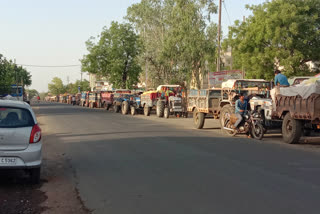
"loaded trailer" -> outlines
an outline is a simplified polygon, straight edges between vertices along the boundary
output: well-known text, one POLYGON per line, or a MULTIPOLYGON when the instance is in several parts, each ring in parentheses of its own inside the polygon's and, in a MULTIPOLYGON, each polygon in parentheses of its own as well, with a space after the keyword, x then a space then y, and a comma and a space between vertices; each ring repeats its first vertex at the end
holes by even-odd
MULTIPOLYGON (((219 119, 221 124, 224 124, 226 114, 227 116, 235 112, 235 103, 238 98, 240 93, 244 94, 248 100, 255 96, 266 98, 270 96, 271 82, 263 80, 248 79, 241 79, 239 80, 229 80, 223 83, 221 88, 208 89, 196 90, 189 90, 187 95, 188 105, 188 112, 193 113, 194 126, 198 129, 202 129, 204 125, 206 119, 219 119)), ((221 126, 223 129, 223 125, 221 126)))

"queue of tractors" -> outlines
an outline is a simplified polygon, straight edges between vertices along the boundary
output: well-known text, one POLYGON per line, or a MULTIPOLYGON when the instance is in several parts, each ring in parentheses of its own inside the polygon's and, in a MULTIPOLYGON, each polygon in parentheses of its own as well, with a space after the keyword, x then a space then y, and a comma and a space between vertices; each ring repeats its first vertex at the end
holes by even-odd
POLYGON ((282 132, 283 140, 287 143, 298 143, 301 136, 313 136, 312 133, 320 133, 320 98, 319 87, 306 98, 302 99, 300 95, 290 95, 290 86, 288 90, 289 95, 282 95, 278 93, 272 95, 273 83, 265 80, 249 79, 238 79, 225 81, 221 87, 208 89, 196 90, 188 90, 178 85, 161 85, 155 90, 143 91, 126 90, 105 91, 95 92, 89 91, 74 95, 62 95, 53 97, 54 102, 71 103, 74 99, 76 104, 84 107, 95 108, 101 108, 125 115, 130 113, 131 115, 142 114, 149 117, 152 111, 160 118, 168 118, 172 115, 179 117, 188 117, 188 113, 193 114, 194 127, 197 129, 202 129, 206 119, 218 119, 220 122, 221 130, 228 135, 233 136, 240 133, 245 133, 256 139, 261 139, 266 132, 271 129, 277 129, 282 132), (236 130, 233 126, 236 120, 235 113, 235 103, 240 94, 244 95, 248 102, 248 109, 246 115, 236 130))

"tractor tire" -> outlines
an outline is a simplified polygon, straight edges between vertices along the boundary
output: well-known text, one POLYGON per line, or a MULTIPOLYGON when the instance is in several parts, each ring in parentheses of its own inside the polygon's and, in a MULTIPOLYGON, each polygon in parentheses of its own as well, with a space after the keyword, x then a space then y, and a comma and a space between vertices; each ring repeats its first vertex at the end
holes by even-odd
POLYGON ((109 110, 111 106, 112 105, 108 104, 107 103, 106 110, 109 110))
POLYGON ((168 107, 165 107, 164 110, 164 118, 169 118, 170 112, 168 107))
POLYGON ((129 109, 129 105, 128 101, 124 101, 122 102, 122 106, 121 110, 123 115, 129 114, 128 113, 129 109))
POLYGON ((136 115, 136 110, 134 106, 131 106, 130 111, 132 116, 136 115))
POLYGON ((293 119, 290 114, 289 111, 285 116, 283 121, 282 128, 283 141, 289 144, 295 144, 299 143, 300 138, 302 135, 302 122, 298 120, 293 119))
POLYGON ((224 105, 221 110, 220 113, 220 121, 221 129, 225 130, 223 128, 225 124, 225 117, 230 117, 231 114, 235 113, 234 107, 233 107, 228 104, 226 105, 224 105))
POLYGON ((159 100, 160 101, 157 101, 156 111, 156 115, 159 117, 163 117, 164 115, 164 109, 165 107, 164 102, 159 100))
POLYGON ((118 113, 120 110, 119 106, 116 105, 116 103, 113 105, 114 113, 118 113))
POLYGON ((193 115, 194 125, 196 129, 202 129, 204 125, 205 119, 205 114, 201 112, 197 112, 199 111, 196 109, 193 111, 193 115))
POLYGON ((150 108, 149 107, 145 105, 144 108, 144 115, 146 116, 150 116, 150 108))

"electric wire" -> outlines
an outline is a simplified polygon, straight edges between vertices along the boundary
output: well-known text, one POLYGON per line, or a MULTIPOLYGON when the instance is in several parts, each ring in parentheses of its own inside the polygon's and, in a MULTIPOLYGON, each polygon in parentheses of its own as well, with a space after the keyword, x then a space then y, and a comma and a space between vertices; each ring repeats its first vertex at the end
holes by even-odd
POLYGON ((52 68, 57 68, 72 67, 78 67, 82 66, 80 64, 76 65, 36 65, 20 64, 16 64, 20 66, 31 67, 37 67, 52 68))

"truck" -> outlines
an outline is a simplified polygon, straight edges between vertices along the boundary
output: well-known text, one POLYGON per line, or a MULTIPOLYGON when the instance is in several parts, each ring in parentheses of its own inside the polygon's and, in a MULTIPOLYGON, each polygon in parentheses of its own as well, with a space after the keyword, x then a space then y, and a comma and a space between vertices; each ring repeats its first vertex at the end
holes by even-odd
POLYGON ((193 119, 195 128, 202 129, 204 125, 206 119, 219 119, 223 131, 225 131, 223 128, 223 123, 224 125, 226 115, 229 115, 235 112, 235 108, 234 106, 239 94, 242 93, 249 99, 254 95, 259 97, 264 98, 270 97, 271 82, 265 80, 249 79, 240 79, 236 80, 229 80, 223 83, 221 88, 205 89, 198 90, 194 89, 189 91, 187 96, 188 104, 187 111, 193 114, 193 119))

